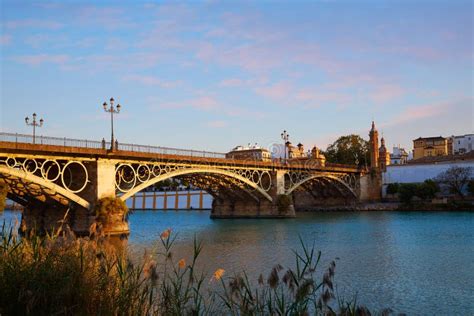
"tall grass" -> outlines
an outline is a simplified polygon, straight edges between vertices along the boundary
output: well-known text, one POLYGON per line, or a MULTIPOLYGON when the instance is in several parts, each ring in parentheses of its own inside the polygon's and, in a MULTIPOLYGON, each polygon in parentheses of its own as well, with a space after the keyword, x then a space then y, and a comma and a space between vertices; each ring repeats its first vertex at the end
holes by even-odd
MULTIPOLYGON (((43 237, 31 235, 18 238, 15 225, 7 227, 4 222, 0 236, 0 315, 311 315, 371 315, 367 309, 357 306, 356 301, 348 302, 335 298, 334 285, 335 261, 330 264, 320 281, 315 280, 321 254, 314 251, 314 246, 308 249, 301 240, 302 252, 295 252, 295 266, 291 269, 276 265, 267 277, 260 275, 255 285, 250 282, 246 274, 228 277, 223 269, 219 269, 209 276, 195 268, 203 246, 195 239, 193 243, 193 254, 190 262, 174 257, 172 251, 176 236, 169 229, 160 235, 159 246, 155 253, 146 253, 140 263, 132 262, 127 254, 111 246, 106 236, 96 232, 85 238, 77 238, 67 228, 43 237)), ((388 310, 381 313, 388 314, 388 310)))

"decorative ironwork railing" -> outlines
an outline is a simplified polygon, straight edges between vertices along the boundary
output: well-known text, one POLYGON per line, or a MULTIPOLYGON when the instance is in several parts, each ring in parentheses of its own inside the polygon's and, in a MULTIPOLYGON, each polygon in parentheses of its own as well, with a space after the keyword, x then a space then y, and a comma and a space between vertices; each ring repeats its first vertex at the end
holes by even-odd
MULTIPOLYGON (((13 133, 6 133, 2 132, 0 135, 0 141, 16 143, 20 143, 48 145, 71 147, 75 147, 95 149, 106 149, 110 148, 110 142, 107 142, 79 139, 44 136, 36 136, 34 140, 32 135, 13 133)), ((182 149, 157 146, 152 146, 123 143, 118 143, 118 150, 128 151, 133 152, 150 153, 168 155, 173 155, 199 157, 216 158, 225 158, 225 154, 216 152, 182 149)))

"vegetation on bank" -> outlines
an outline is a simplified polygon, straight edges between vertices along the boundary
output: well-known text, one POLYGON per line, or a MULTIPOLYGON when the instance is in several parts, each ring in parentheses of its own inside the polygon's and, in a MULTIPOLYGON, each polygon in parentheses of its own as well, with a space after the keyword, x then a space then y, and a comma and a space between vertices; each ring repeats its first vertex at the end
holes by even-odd
POLYGON ((7 184, 3 183, 0 183, 0 212, 3 212, 5 208, 6 204, 6 200, 8 192, 8 189, 7 184))
POLYGON ((472 208, 471 204, 464 200, 467 194, 474 196, 474 180, 471 175, 473 169, 469 167, 460 167, 454 166, 441 173, 433 179, 428 179, 421 183, 391 183, 387 185, 386 190, 387 194, 398 198, 403 205, 402 208, 414 204, 430 204, 433 199, 437 197, 447 197, 446 193, 452 194, 450 201, 446 206, 448 208, 459 209, 472 208), (462 200, 457 202, 453 197, 462 200))
POLYGON ((95 205, 95 214, 100 223, 101 222, 105 223, 115 214, 116 214, 122 217, 122 221, 128 219, 129 210, 126 204, 122 199, 115 197, 106 197, 99 199, 95 205))
MULTIPOLYGON (((19 238, 15 232, 16 228, 7 228, 4 223, 0 238, 0 315, 7 315, 167 315, 339 315, 370 315, 369 311, 354 301, 348 302, 336 297, 334 284, 335 262, 332 262, 318 282, 320 254, 302 244, 302 252, 295 252, 296 266, 289 270, 277 264, 266 278, 261 274, 256 285, 251 283, 246 275, 227 276, 222 268, 210 275, 197 271, 196 267, 203 245, 195 240, 193 246, 193 253, 189 262, 182 258, 174 258, 172 250, 176 235, 167 230, 160 235, 159 248, 154 254, 145 254, 140 263, 133 261, 122 251, 118 251, 107 242, 107 238, 93 233, 87 238, 77 238, 69 231, 60 231, 42 238, 33 235, 19 238)), ((387 315, 391 311, 385 310, 383 314, 387 315)))

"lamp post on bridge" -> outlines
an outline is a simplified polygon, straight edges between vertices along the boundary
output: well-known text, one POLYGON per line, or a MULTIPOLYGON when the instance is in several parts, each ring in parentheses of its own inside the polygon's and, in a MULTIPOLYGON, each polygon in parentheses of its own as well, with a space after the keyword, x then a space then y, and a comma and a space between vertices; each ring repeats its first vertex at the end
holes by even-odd
POLYGON ((120 111, 121 107, 120 103, 119 105, 118 103, 116 107, 114 107, 114 101, 113 97, 109 99, 110 103, 110 107, 105 101, 103 104, 104 111, 111 114, 111 148, 109 149, 113 150, 116 149, 114 135, 113 121, 113 117, 114 113, 118 114, 120 111))
POLYGON ((281 137, 284 141, 284 156, 286 162, 287 159, 287 143, 289 140, 289 136, 290 136, 285 129, 281 134, 281 137))
POLYGON ((25 117, 25 121, 26 125, 34 127, 33 128, 33 144, 35 144, 35 134, 36 127, 42 127, 44 122, 45 121, 41 118, 39 121, 39 124, 36 120, 37 114, 35 113, 32 114, 33 119, 31 123, 29 123, 29 117, 25 117))

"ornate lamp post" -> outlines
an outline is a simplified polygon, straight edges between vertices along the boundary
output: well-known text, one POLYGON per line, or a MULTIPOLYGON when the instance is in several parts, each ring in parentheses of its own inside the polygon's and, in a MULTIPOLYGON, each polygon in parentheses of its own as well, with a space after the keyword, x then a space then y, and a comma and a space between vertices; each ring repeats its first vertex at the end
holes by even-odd
POLYGON ((35 131, 36 127, 42 127, 44 121, 42 118, 39 120, 39 124, 36 120, 37 114, 35 113, 32 114, 33 119, 31 123, 29 123, 29 117, 25 117, 25 121, 26 125, 34 127, 33 128, 33 144, 35 144, 35 131))
POLYGON ((110 98, 110 107, 105 101, 103 104, 104 111, 111 114, 111 150, 114 150, 115 148, 114 130, 113 125, 113 117, 114 113, 119 113, 121 108, 121 105, 119 104, 118 103, 116 107, 114 107, 114 99, 112 98, 110 98))
POLYGON ((281 137, 284 141, 284 156, 286 162, 287 156, 287 143, 289 140, 289 136, 290 136, 285 129, 282 134, 281 132, 281 137))

